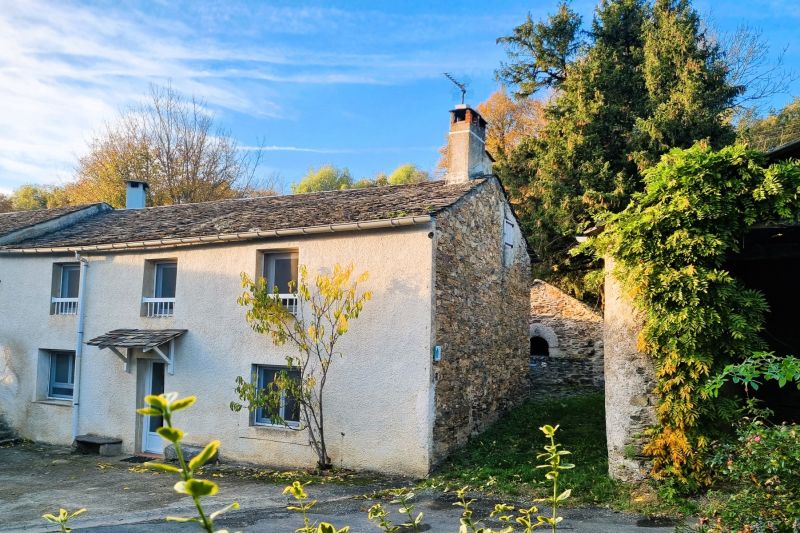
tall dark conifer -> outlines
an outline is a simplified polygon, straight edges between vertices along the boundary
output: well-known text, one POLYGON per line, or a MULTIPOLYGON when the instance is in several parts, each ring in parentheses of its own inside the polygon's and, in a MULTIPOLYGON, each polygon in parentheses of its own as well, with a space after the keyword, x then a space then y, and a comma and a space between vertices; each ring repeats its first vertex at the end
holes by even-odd
POLYGON ((506 81, 524 87, 548 87, 555 92, 546 111, 548 124, 539 138, 522 143, 496 170, 509 191, 534 249, 542 261, 537 274, 552 280, 581 297, 589 294, 583 278, 597 268, 590 261, 570 257, 569 250, 575 243, 575 236, 601 219, 605 212, 618 212, 628 204, 632 194, 642 189, 641 171, 655 163, 671 147, 687 147, 697 140, 708 139, 715 147, 729 142, 733 136, 727 113, 740 89, 727 83, 727 70, 718 50, 703 34, 699 17, 687 0, 602 0, 596 11, 590 30, 584 34, 563 23, 576 17, 564 4, 548 22, 532 24, 530 20, 514 31, 516 51, 522 46, 517 40, 528 37, 527 49, 535 51, 549 41, 558 43, 561 50, 573 50, 564 40, 580 44, 563 69, 564 75, 548 83, 548 78, 520 79, 525 70, 506 65, 497 74, 506 81), (556 36, 557 28, 566 28, 560 37, 556 36))

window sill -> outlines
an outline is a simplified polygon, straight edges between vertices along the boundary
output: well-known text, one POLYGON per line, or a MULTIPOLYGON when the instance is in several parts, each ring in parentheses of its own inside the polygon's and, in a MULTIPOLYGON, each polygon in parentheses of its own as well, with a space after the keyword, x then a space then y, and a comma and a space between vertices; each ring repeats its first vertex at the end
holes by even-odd
POLYGON ((34 403, 46 405, 51 405, 65 407, 73 407, 73 401, 65 399, 56 399, 48 398, 46 399, 34 400, 33 404, 34 403))
POLYGON ((280 424, 273 424, 255 423, 257 424, 252 424, 248 427, 258 430, 268 430, 291 431, 298 431, 300 427, 298 423, 296 426, 280 424))
POLYGON ((259 441, 264 441, 296 445, 307 445, 308 437, 304 431, 300 431, 281 425, 248 425, 240 428, 237 433, 238 438, 259 441))

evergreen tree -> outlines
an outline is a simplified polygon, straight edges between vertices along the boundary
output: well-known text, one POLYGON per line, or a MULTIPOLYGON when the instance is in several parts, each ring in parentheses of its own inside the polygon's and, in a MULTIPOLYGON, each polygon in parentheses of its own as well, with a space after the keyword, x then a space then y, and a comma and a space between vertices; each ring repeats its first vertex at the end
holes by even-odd
MULTIPOLYGON (((580 297, 586 296, 585 275, 597 269, 589 259, 569 257, 577 235, 603 218, 604 213, 621 211, 629 202, 632 194, 642 189, 641 171, 655 163, 670 147, 690 147, 695 140, 708 139, 713 146, 723 145, 733 137, 725 112, 741 89, 729 85, 719 50, 708 41, 700 28, 700 18, 687 0, 656 0, 653 6, 645 0, 603 0, 597 8, 586 42, 578 55, 567 62, 563 79, 530 79, 527 85, 508 76, 508 65, 497 74, 506 81, 523 87, 544 86, 557 90, 546 110, 547 124, 540 137, 523 142, 496 170, 506 186, 536 252, 542 261, 536 274, 551 280, 580 297)), ((564 38, 578 43, 579 33, 563 26, 558 15, 531 28, 529 47, 534 50, 545 34, 552 41, 563 42, 551 33, 561 26, 564 38)))

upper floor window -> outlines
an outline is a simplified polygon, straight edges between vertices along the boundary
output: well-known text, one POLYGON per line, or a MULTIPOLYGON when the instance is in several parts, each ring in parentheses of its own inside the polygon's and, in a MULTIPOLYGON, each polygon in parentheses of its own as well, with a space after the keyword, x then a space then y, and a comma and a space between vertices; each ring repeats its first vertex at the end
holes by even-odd
POLYGON ((298 252, 269 252, 264 254, 264 270, 263 275, 266 281, 266 286, 270 293, 277 292, 283 304, 290 312, 295 313, 297 309, 297 299, 296 295, 298 282, 298 252))
POLYGON ((146 281, 148 277, 152 279, 152 291, 147 291, 153 296, 145 296, 143 299, 144 315, 150 317, 165 317, 174 315, 177 273, 177 262, 173 260, 163 261, 149 262, 145 273, 146 281))
POLYGON ((158 262, 155 266, 155 281, 154 296, 157 298, 175 298, 177 269, 177 262, 158 262))
MULTIPOLYGON (((262 407, 257 409, 253 416, 254 425, 283 425, 279 422, 283 420, 283 424, 295 427, 299 426, 300 416, 300 410, 299 405, 286 390, 281 390, 279 405, 271 412, 269 408, 262 407)), ((280 367, 261 365, 254 365, 254 378, 259 389, 272 389, 277 390, 275 381, 281 372, 286 372, 288 378, 296 382, 300 381, 300 374, 298 370, 289 370, 285 367, 280 367)))
POLYGON ((296 291, 298 279, 298 256, 297 252, 281 252, 279 253, 265 253, 264 270, 264 276, 267 282, 267 288, 273 293, 276 287, 279 294, 289 294, 296 291))
POLYGON ((514 234, 515 224, 507 212, 504 217, 503 226, 503 266, 509 266, 513 260, 514 246, 514 234))
POLYGON ((78 263, 62 263, 54 265, 53 280, 53 287, 51 302, 51 314, 62 315, 76 314, 78 305, 80 274, 80 267, 78 263))
POLYGON ((71 399, 73 395, 74 373, 75 356, 74 352, 58 351, 54 351, 49 353, 50 361, 50 365, 48 392, 48 397, 58 399, 71 399))

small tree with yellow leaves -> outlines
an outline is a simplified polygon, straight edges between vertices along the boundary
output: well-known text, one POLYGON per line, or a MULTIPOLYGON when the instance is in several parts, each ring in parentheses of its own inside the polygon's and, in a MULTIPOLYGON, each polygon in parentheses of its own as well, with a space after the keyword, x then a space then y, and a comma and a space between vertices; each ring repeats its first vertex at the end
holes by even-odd
POLYGON ((265 387, 259 387, 255 378, 248 380, 241 376, 236 378, 236 391, 240 401, 230 402, 231 409, 238 412, 244 407, 252 412, 260 408, 268 415, 273 423, 282 424, 293 430, 307 430, 310 443, 318 458, 318 465, 322 470, 331 466, 327 451, 325 436, 323 393, 333 359, 343 355, 338 349, 339 340, 349 329, 350 322, 359 316, 365 303, 371 298, 371 292, 359 290, 359 284, 365 282, 368 275, 364 272, 353 279, 354 264, 344 267, 336 263, 331 274, 318 273, 310 284, 306 266, 299 267, 299 284, 290 283, 290 291, 297 296, 297 306, 288 306, 285 298, 278 297, 277 287, 270 291, 264 278, 253 280, 246 274, 242 273, 242 284, 246 291, 238 299, 239 304, 247 307, 246 320, 256 332, 269 334, 276 347, 289 343, 297 348, 299 354, 286 357, 288 369, 277 373, 272 383, 265 387), (298 405, 301 420, 299 425, 290 425, 282 418, 280 406, 290 398, 298 405))

